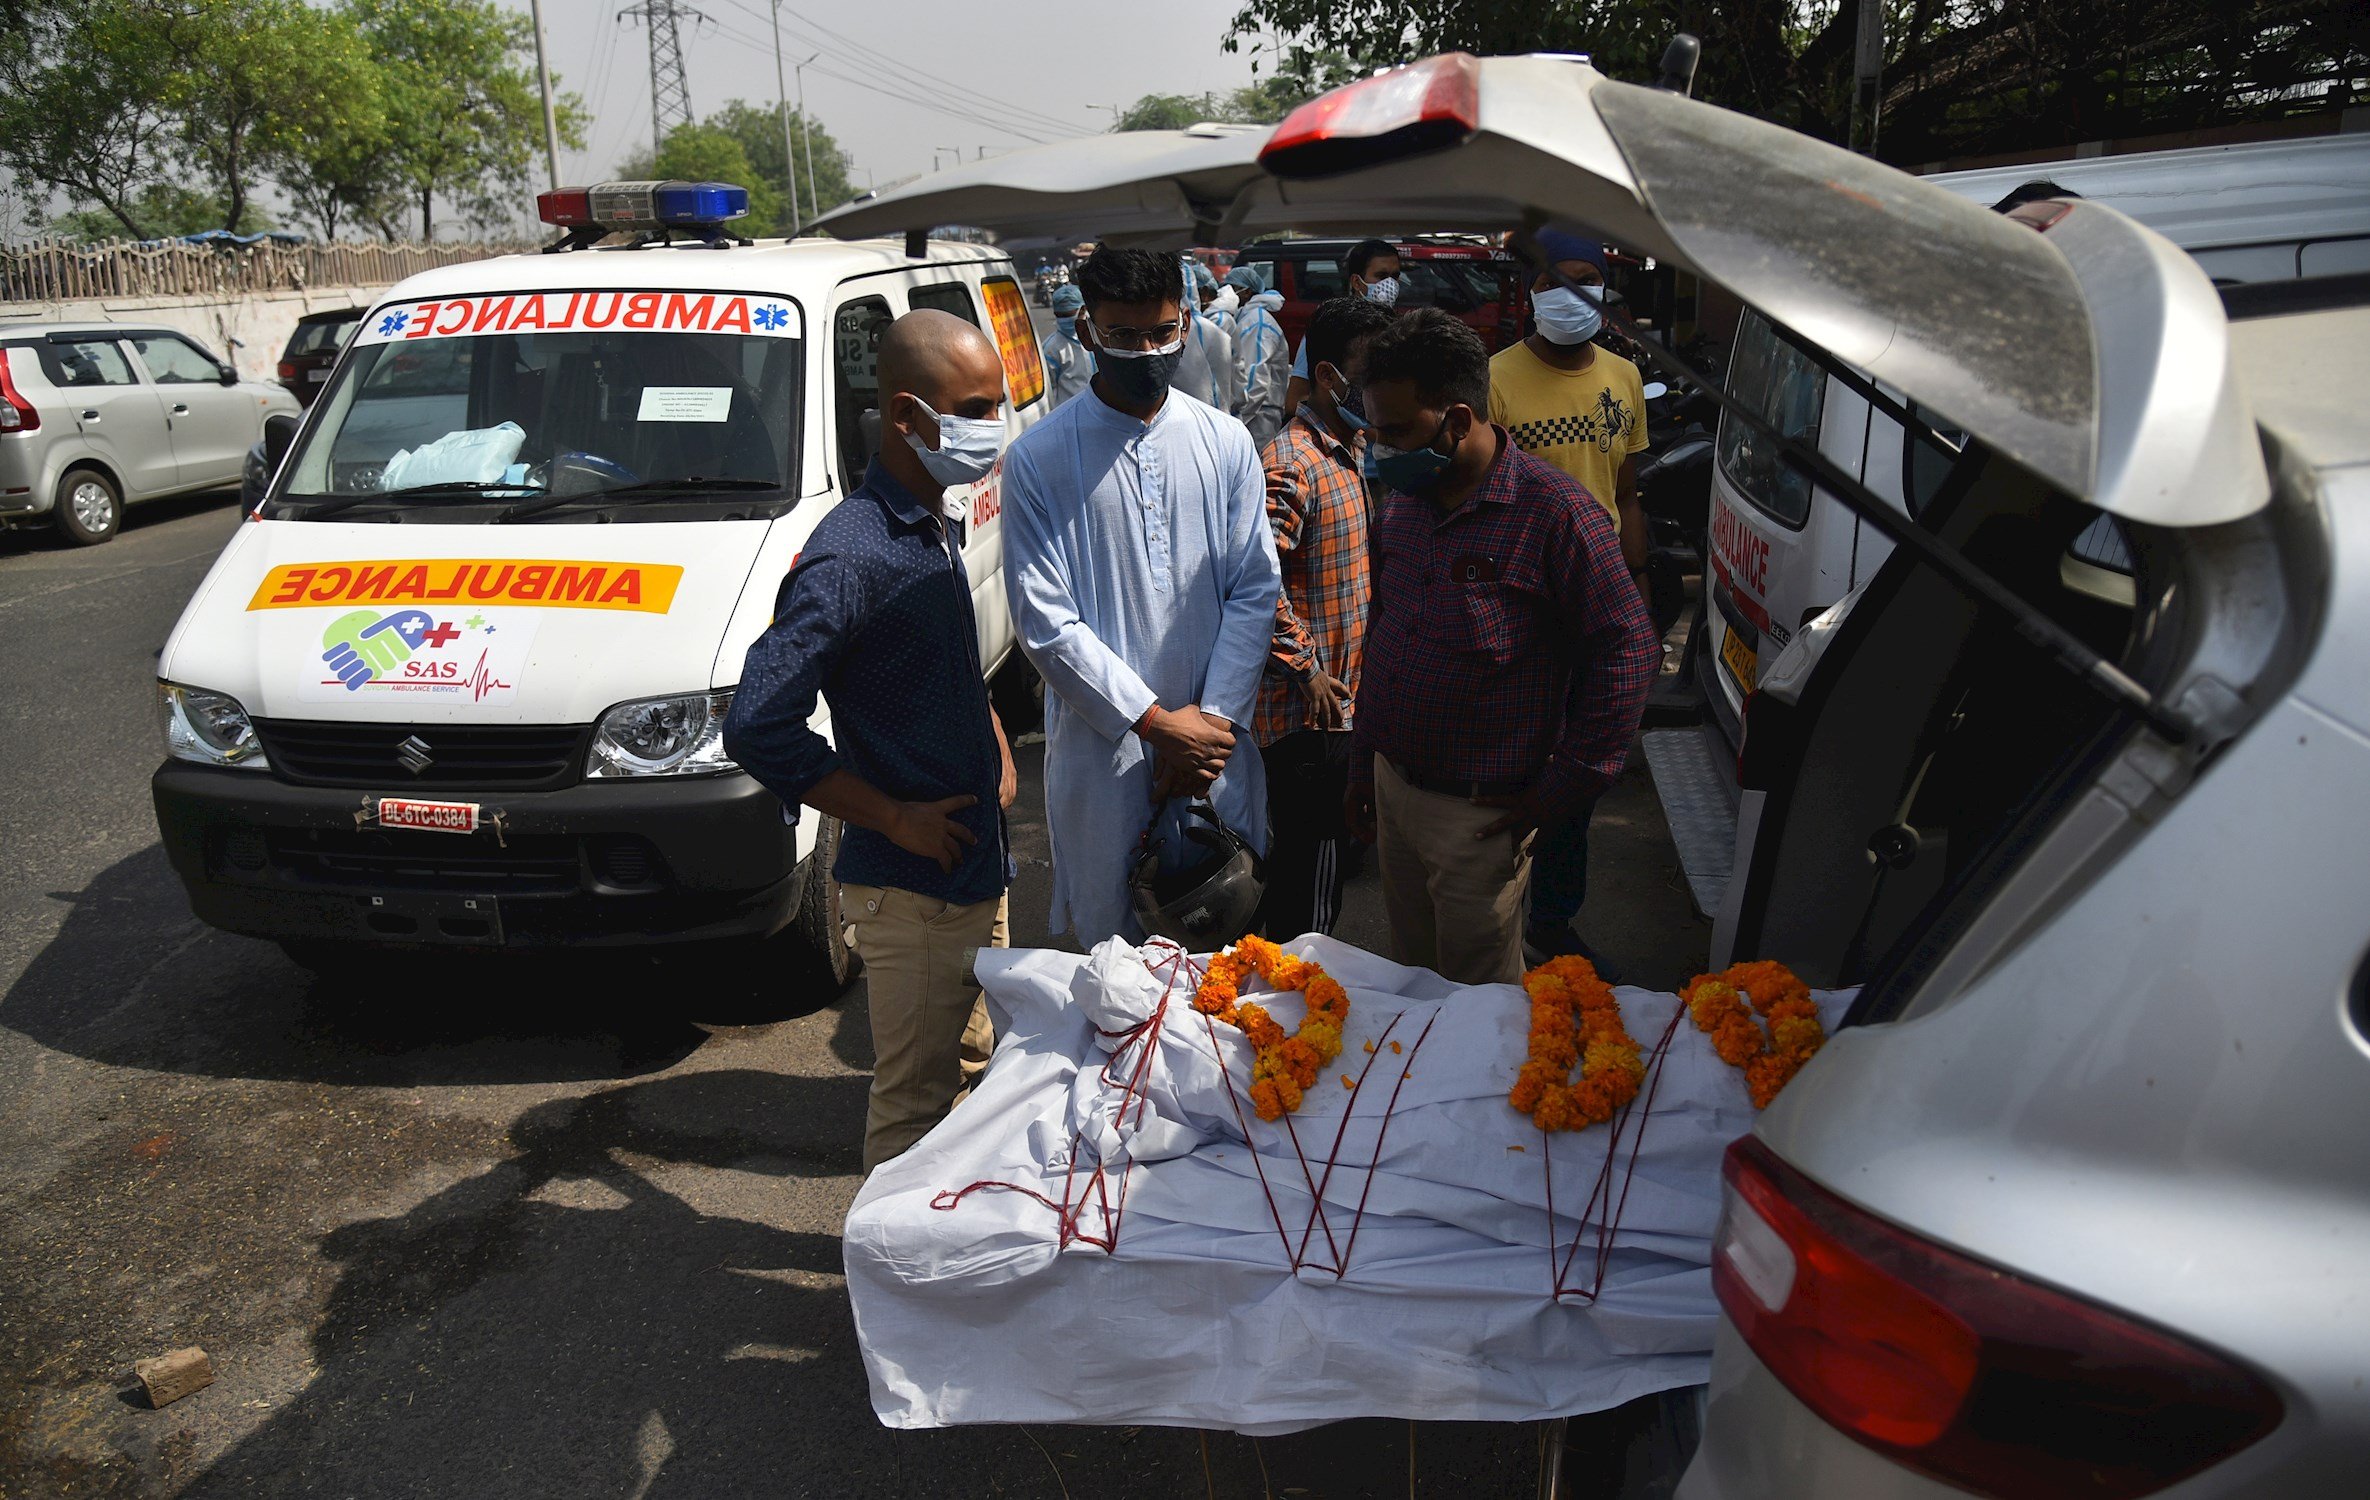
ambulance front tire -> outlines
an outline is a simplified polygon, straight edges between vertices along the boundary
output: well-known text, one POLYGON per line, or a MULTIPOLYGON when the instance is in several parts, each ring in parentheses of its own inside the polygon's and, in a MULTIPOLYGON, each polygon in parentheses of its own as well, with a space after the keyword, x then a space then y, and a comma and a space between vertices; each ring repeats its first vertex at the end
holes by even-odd
POLYGON ((843 826, 838 819, 822 817, 815 846, 807 868, 807 888, 794 926, 800 939, 819 962, 825 979, 835 994, 845 989, 861 969, 861 959, 849 945, 838 883, 830 873, 835 862, 843 826))

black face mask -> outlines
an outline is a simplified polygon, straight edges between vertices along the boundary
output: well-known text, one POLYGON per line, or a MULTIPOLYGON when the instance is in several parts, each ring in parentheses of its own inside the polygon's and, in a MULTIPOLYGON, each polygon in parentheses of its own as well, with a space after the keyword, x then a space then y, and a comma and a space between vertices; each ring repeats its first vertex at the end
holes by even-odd
POLYGON ((1101 348, 1095 350, 1096 368, 1115 397, 1134 405, 1162 400, 1172 385, 1182 354, 1182 340, 1173 350, 1130 355, 1101 348))

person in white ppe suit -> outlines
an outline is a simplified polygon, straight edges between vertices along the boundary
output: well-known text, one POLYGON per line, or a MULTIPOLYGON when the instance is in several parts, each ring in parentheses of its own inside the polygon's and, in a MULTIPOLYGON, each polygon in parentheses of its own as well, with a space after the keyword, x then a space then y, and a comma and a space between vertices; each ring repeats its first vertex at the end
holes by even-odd
POLYGON ((1186 256, 1180 266, 1182 306, 1187 315, 1185 347, 1175 375, 1174 387, 1231 416, 1242 396, 1232 337, 1223 322, 1201 311, 1197 273, 1208 274, 1197 262, 1186 256))
POLYGON ((1093 373, 1092 357, 1079 341, 1074 328, 1084 298, 1076 286, 1066 283, 1055 289, 1049 302, 1055 317, 1055 329, 1042 346, 1048 379, 1049 410, 1054 409, 1087 389, 1093 373))
POLYGON ((1244 299, 1232 322, 1236 364, 1243 392, 1236 413, 1262 451, 1282 428, 1286 414, 1284 401, 1293 362, 1276 312, 1284 303, 1281 293, 1265 288, 1255 270, 1240 266, 1229 273, 1226 286, 1244 299))

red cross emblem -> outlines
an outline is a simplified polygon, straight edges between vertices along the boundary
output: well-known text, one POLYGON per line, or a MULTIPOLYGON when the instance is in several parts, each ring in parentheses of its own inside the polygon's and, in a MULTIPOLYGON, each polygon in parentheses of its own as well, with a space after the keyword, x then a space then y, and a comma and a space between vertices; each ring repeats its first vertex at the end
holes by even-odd
POLYGON ((422 641, 440 648, 458 637, 461 632, 448 621, 439 621, 434 629, 422 633, 422 641))

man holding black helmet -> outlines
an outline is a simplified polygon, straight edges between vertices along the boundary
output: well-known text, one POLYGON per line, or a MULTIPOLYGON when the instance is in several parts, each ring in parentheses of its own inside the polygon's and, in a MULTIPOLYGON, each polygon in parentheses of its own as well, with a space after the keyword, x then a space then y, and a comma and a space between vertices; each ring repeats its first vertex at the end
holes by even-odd
POLYGON ((1158 252, 1102 246, 1076 275, 1084 303, 1076 331, 1097 365, 1089 390, 1040 422, 1012 447, 1003 469, 1007 587, 1020 644, 1047 684, 1046 794, 1054 871, 1049 927, 1090 946, 1113 934, 1142 938, 1130 895, 1131 860, 1158 806, 1173 796, 1206 797, 1227 826, 1265 850, 1264 776, 1258 755, 1238 753, 1237 728, 1247 732, 1265 665, 1280 583, 1259 458, 1239 421, 1170 389, 1188 333, 1177 261, 1158 252))

